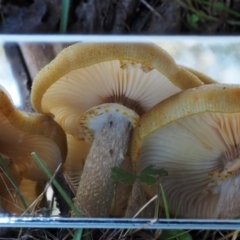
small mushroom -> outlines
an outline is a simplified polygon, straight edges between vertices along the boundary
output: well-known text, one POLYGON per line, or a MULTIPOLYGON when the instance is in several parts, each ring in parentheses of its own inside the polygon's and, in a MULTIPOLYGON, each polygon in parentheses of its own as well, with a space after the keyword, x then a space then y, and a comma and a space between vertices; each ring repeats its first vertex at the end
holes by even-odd
POLYGON ((14 168, 18 169, 20 176, 35 181, 47 179, 47 177, 31 156, 31 152, 36 152, 45 164, 51 173, 54 173, 60 163, 64 161, 67 153, 66 146, 66 138, 65 134, 59 125, 47 116, 39 114, 28 113, 17 110, 12 104, 7 92, 2 88, 0 88, 0 127, 1 131, 0 142, 0 152, 11 159, 14 168))
MULTIPOLYGON (((239 214, 240 210, 239 196, 240 188, 240 105, 239 96, 240 98, 240 85, 214 84, 210 84, 184 91, 173 96, 163 101, 154 107, 142 116, 133 134, 131 146, 131 158, 137 172, 152 164, 159 168, 163 168, 168 172, 168 176, 163 179, 162 184, 168 204, 170 213, 174 216, 185 218, 234 218, 239 214)), ((157 186, 143 186, 149 198, 155 195, 157 186)))
POLYGON ((197 77, 186 70, 177 66, 172 58, 163 49, 151 44, 128 43, 100 44, 81 43, 73 45, 65 49, 49 64, 40 71, 33 82, 32 91, 32 105, 38 111, 53 117, 63 128, 65 132, 80 140, 84 139, 92 145, 85 164, 78 189, 75 203, 84 216, 107 217, 113 195, 113 183, 110 179, 112 167, 121 165, 128 151, 128 146, 131 130, 136 124, 140 115, 162 100, 184 89, 199 86, 203 84, 197 77))

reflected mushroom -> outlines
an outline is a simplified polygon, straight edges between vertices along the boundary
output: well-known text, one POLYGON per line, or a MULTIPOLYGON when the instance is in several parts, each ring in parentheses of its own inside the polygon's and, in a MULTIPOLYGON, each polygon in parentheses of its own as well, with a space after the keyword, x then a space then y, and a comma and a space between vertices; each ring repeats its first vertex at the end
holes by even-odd
POLYGON ((23 112, 16 109, 12 104, 7 92, 2 88, 0 88, 0 127, 1 131, 0 142, 0 152, 11 159, 14 168, 17 168, 21 177, 32 180, 45 180, 47 177, 38 165, 34 161, 31 156, 31 152, 36 152, 45 164, 51 173, 54 173, 60 163, 64 161, 67 152, 66 147, 66 138, 65 134, 59 125, 50 118, 40 114, 23 112))
MULTIPOLYGON (((150 164, 168 171, 168 176, 163 179, 162 183, 168 203, 170 213, 174 216, 178 211, 178 217, 185 218, 234 218, 240 211, 239 195, 240 189, 240 180, 239 176, 240 168, 240 140, 239 136, 240 132, 240 85, 214 84, 206 85, 181 92, 160 103, 143 115, 133 133, 131 149, 131 157, 137 172, 150 164)), ((144 188, 149 198, 156 194, 156 187, 144 185, 144 188)))
POLYGON ((32 105, 37 111, 51 116, 62 126, 66 133, 71 135, 80 140, 84 139, 92 145, 85 164, 78 189, 75 204, 84 216, 107 217, 113 195, 113 183, 110 179, 111 169, 112 167, 121 165, 127 153, 131 130, 136 124, 140 115, 162 100, 184 89, 199 86, 203 84, 197 77, 186 70, 177 66, 172 58, 163 49, 151 44, 128 43, 100 44, 81 43, 73 45, 65 49, 49 64, 40 71, 33 82, 32 91, 32 105))

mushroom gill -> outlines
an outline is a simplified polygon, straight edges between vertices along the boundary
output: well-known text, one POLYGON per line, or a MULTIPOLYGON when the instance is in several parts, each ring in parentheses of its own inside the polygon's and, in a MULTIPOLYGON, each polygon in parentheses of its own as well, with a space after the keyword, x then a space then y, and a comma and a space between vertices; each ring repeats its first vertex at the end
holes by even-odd
MULTIPOLYGON (((174 217, 177 212, 179 217, 188 218, 235 218, 240 212, 240 204, 238 200, 240 189, 240 105, 238 100, 240 95, 240 85, 212 84, 188 90, 178 94, 159 104, 142 116, 133 135, 131 153, 132 159, 138 171, 151 164, 168 171, 168 176, 163 179, 162 183, 171 213, 174 217)), ((150 197, 156 194, 156 188, 150 187, 145 185, 144 188, 148 195, 150 197)))
POLYGON ((203 84, 195 75, 177 65, 171 57, 162 49, 152 44, 142 44, 138 43, 130 44, 120 43, 102 44, 83 43, 73 45, 65 49, 49 64, 41 70, 34 80, 32 88, 32 103, 35 110, 50 116, 61 125, 65 132, 79 140, 84 140, 92 144, 86 160, 77 192, 75 204, 84 216, 99 217, 108 216, 113 194, 113 182, 110 178, 111 168, 115 166, 120 167, 128 153, 128 145, 132 130, 137 122, 139 115, 146 111, 162 100, 184 89, 199 86, 203 84))
POLYGON ((33 180, 43 180, 47 178, 40 168, 34 161, 31 156, 31 152, 36 152, 40 157, 52 173, 56 170, 59 164, 65 160, 67 150, 66 149, 66 138, 65 134, 59 125, 50 118, 41 114, 29 113, 18 110, 13 106, 7 92, 0 87, 0 127, 1 131, 0 142, 0 153, 10 158, 14 167, 17 167, 22 177, 33 180))

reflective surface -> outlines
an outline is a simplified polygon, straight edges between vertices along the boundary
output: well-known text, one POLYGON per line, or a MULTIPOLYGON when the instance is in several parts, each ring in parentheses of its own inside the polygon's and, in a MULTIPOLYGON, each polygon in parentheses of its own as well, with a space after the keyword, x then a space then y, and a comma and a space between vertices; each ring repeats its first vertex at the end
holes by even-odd
POLYGON ((81 228, 90 229, 88 228, 97 229, 137 229, 141 228, 148 229, 193 229, 208 230, 206 229, 231 230, 240 229, 240 220, 193 220, 177 219, 173 220, 161 219, 118 219, 110 218, 112 219, 90 218, 38 218, 40 217, 31 218, 25 217, 21 218, 9 217, 11 218, 4 217, 0 217, 0 227, 5 227, 24 228, 81 228))
POLYGON ((8 45, 0 45, 0 83, 10 94, 12 99, 15 106, 23 110, 25 101, 26 93, 25 89, 22 88, 23 84, 27 82, 27 76, 25 70, 19 57, 18 56, 17 50, 15 45, 10 46, 8 45))
MULTIPOLYGON (((23 109, 29 109, 29 99, 29 85, 31 81, 29 75, 29 70, 26 65, 19 49, 16 44, 5 45, 4 41, 12 41, 17 39, 22 42, 35 42, 39 44, 39 41, 46 42, 56 42, 56 40, 64 42, 89 41, 97 41, 110 42, 114 41, 133 42, 142 42, 151 41, 158 44, 173 56, 178 64, 193 68, 210 76, 219 82, 234 83, 240 83, 240 38, 207 38, 189 37, 185 38, 173 37, 126 37, 82 36, 51 36, 45 37, 21 36, 17 36, 3 36, 0 40, 0 67, 0 84, 3 85, 10 94, 16 107, 23 109)), ((30 218, 0 217, 0 227, 17 227, 60 228, 131 228, 136 229, 141 227, 153 229, 226 229, 240 229, 240 220, 166 220, 122 219, 87 219, 65 218, 30 218)))

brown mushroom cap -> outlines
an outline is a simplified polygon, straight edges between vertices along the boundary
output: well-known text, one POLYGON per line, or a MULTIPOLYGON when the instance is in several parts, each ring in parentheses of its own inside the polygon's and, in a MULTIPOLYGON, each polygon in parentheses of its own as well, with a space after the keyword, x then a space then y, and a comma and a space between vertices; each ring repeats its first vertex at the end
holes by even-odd
POLYGON ((0 153, 4 154, 12 159, 14 165, 18 167, 21 175, 27 179, 36 180, 40 180, 47 179, 47 177, 31 156, 31 152, 36 152, 45 164, 51 173, 54 173, 59 164, 65 160, 66 154, 66 138, 65 134, 59 125, 47 116, 19 111, 13 106, 11 101, 4 90, 0 89, 0 127, 1 131, 0 140, 1 141, 0 148, 0 153))
POLYGON ((71 46, 65 49, 49 64, 42 69, 37 75, 33 82, 31 99, 33 107, 39 112, 54 116, 54 119, 62 126, 66 133, 72 134, 77 138, 82 138, 78 128, 78 118, 82 113, 95 106, 109 102, 116 102, 131 105, 133 109, 138 109, 140 113, 144 112, 162 100, 184 89, 199 86, 203 84, 197 77, 188 71, 177 66, 171 56, 159 47, 151 44, 129 43, 101 44, 79 43, 71 46))
MULTIPOLYGON (((138 171, 151 164, 155 165, 168 171, 168 176, 164 178, 162 183, 168 203, 170 212, 175 216, 178 210, 179 217, 196 218, 234 218, 240 211, 240 205, 238 201, 240 189, 239 179, 240 165, 240 140, 239 136, 240 132, 240 85, 215 84, 211 84, 181 92, 162 102, 143 115, 134 131, 132 141, 131 156, 135 166, 138 171)), ((144 187, 150 198, 155 194, 156 188, 146 186, 144 187)))

